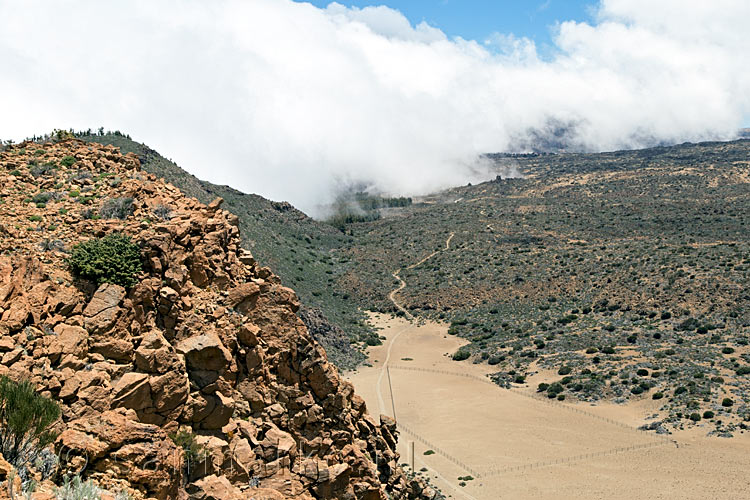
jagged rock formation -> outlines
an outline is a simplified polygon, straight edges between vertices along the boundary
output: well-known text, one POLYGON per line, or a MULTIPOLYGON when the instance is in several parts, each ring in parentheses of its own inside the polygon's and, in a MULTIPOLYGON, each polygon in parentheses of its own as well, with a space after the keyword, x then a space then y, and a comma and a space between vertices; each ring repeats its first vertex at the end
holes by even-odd
POLYGON ((220 198, 207 206, 183 196, 176 188, 140 171, 135 155, 122 155, 114 148, 70 140, 54 144, 23 143, 0 153, 0 373, 16 378, 29 378, 43 394, 60 402, 63 410, 55 446, 64 470, 95 479, 104 487, 128 486, 135 496, 160 499, 303 498, 369 499, 402 498, 435 498, 436 493, 421 482, 408 479, 397 464, 395 423, 386 418, 376 422, 350 384, 342 380, 296 314, 299 306, 296 294, 240 247, 237 217, 221 209, 220 198), (66 264, 66 253, 78 242, 116 232, 128 235, 139 245, 145 268, 132 288, 106 283, 100 286, 72 277, 66 264), (168 435, 188 431, 207 452, 187 467, 185 453, 168 435), (92 207, 127 197, 123 219, 102 219, 92 207))

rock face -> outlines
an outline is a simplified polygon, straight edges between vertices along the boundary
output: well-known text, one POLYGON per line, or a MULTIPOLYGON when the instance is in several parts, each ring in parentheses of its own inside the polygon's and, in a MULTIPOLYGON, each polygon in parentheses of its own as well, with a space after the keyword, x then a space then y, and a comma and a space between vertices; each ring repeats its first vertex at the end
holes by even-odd
POLYGON ((177 189, 140 172, 137 157, 120 155, 116 149, 71 140, 55 144, 24 143, 0 154, 0 226, 4 231, 0 243, 0 373, 16 378, 29 378, 43 394, 59 401, 63 410, 56 447, 64 471, 79 472, 105 485, 126 482, 143 497, 160 499, 303 498, 343 499, 436 498, 436 493, 419 481, 408 480, 398 465, 393 421, 373 419, 351 385, 343 381, 297 315, 299 304, 295 294, 239 247, 238 219, 220 208, 220 200, 207 206, 183 196, 177 189), (70 276, 64 254, 78 242, 117 231, 130 236, 140 247, 145 268, 131 290, 112 284, 93 285, 70 276), (122 221, 91 218, 89 202, 125 196, 133 199, 133 212, 122 221), (191 435, 200 453, 185 452, 168 436, 191 435), (40 221, 39 230, 18 230, 12 220, 40 221), (43 161, 56 166, 38 175, 32 169, 43 161), (27 203, 23 199, 44 192, 47 202, 27 203), (47 193, 64 185, 61 196, 47 193), (79 198, 89 192, 97 193, 84 202, 79 198), (158 218, 168 210, 169 219, 158 218))

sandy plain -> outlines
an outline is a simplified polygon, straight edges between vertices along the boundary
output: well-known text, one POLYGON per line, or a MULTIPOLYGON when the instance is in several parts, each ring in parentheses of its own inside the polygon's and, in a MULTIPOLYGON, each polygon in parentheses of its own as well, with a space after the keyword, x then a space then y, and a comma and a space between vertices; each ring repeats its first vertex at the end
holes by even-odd
POLYGON ((636 430, 655 403, 647 399, 625 405, 552 402, 536 396, 534 389, 538 383, 557 376, 543 373, 530 378, 526 386, 507 391, 487 382, 488 365, 453 361, 449 356, 465 342, 447 334, 447 326, 435 323, 421 323, 374 313, 370 319, 386 339, 383 344, 369 349, 370 366, 345 374, 365 400, 371 414, 395 416, 401 430, 399 449, 402 463, 409 463, 408 442, 415 441, 415 469, 431 479, 448 497, 472 500, 519 499, 750 499, 750 435, 746 433, 731 439, 705 436, 709 429, 700 427, 663 436, 636 430), (473 476, 461 487, 458 477, 473 476))

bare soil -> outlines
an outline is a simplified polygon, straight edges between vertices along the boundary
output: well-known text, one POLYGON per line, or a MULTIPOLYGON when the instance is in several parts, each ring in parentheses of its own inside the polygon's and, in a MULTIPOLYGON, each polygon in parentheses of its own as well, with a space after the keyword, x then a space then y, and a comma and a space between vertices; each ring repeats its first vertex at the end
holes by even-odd
POLYGON ((625 405, 609 403, 590 404, 546 401, 535 394, 535 385, 545 377, 542 371, 522 389, 504 390, 482 380, 491 369, 486 365, 454 362, 450 357, 466 341, 447 334, 447 326, 430 322, 419 324, 386 315, 372 314, 370 319, 387 341, 368 350, 372 367, 362 367, 348 377, 365 400, 371 413, 393 416, 393 406, 401 429, 399 449, 402 463, 408 463, 407 443, 415 440, 416 470, 427 468, 426 474, 448 496, 480 500, 502 498, 527 499, 661 499, 750 498, 750 485, 745 472, 750 444, 750 436, 742 434, 731 440, 705 436, 708 430, 700 426, 666 436, 637 431, 654 404, 648 401, 625 405), (461 487, 459 477, 474 476, 461 487), (431 448, 436 454, 423 455, 431 448))

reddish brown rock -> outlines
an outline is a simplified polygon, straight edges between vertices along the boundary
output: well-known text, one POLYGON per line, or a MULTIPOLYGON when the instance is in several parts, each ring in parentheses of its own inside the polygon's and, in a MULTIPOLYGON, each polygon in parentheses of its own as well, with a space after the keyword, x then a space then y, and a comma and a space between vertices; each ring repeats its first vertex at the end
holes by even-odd
POLYGON ((183 196, 176 188, 140 171, 136 157, 120 155, 115 148, 71 140, 43 145, 29 143, 0 152, 0 186, 4 202, 0 210, 0 292, 0 374, 29 378, 44 394, 61 402, 62 412, 56 449, 63 459, 63 472, 79 472, 103 485, 129 485, 139 497, 187 500, 188 493, 195 498, 269 498, 373 500, 434 498, 433 492, 417 480, 408 480, 398 466, 396 425, 385 418, 380 424, 367 414, 364 403, 338 374, 298 317, 299 299, 269 268, 259 266, 250 253, 240 248, 238 219, 220 208, 220 200, 208 206, 183 196), (71 276, 64 253, 49 249, 52 239, 70 250, 77 243, 114 232, 128 234, 142 251, 143 271, 130 291, 113 284, 94 285, 71 276), (59 183, 66 189, 94 189, 102 199, 127 196, 133 199, 133 214, 123 220, 87 219, 84 205, 68 197, 52 200, 44 207, 24 202, 29 193, 59 183), (192 469, 188 478, 182 452, 166 434, 180 429, 211 450, 204 469, 192 469), (43 154, 59 168, 33 185, 27 182, 29 161, 43 154), (45 231, 10 232, 14 223, 2 217, 8 208, 16 221, 40 217, 45 231), (163 220, 153 212, 159 207, 169 206, 169 218, 163 220), (59 161, 66 156, 77 158, 74 167, 66 167, 59 161), (119 183, 108 183, 105 172, 119 177, 119 183), (7 175, 15 168, 24 171, 20 176, 7 175), (61 209, 67 210, 60 225, 61 209))
POLYGON ((118 285, 106 283, 99 287, 90 301, 83 311, 84 319, 84 325, 89 332, 93 334, 104 332, 113 325, 119 311, 119 305, 126 293, 124 288, 118 285))
POLYGON ((177 345, 177 352, 184 355, 189 368, 200 370, 218 371, 226 368, 230 363, 230 353, 226 350, 219 337, 214 334, 204 334, 186 339, 177 345))

